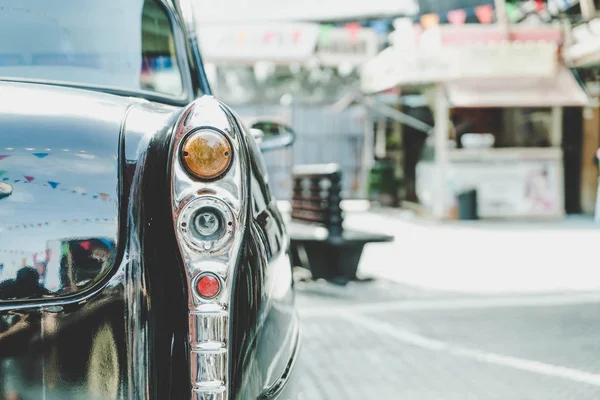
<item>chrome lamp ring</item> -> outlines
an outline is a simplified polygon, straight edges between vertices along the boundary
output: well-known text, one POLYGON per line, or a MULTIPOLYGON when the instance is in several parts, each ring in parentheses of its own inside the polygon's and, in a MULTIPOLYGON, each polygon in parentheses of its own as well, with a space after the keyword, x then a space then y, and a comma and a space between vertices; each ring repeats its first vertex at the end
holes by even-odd
POLYGON ((177 220, 177 227, 187 245, 193 249, 201 253, 216 253, 224 249, 230 243, 234 236, 235 224, 235 218, 229 206, 221 200, 212 196, 202 196, 191 201, 184 206, 177 220), (196 219, 202 210, 216 214, 221 231, 218 236, 208 238, 204 237, 195 229, 196 219))

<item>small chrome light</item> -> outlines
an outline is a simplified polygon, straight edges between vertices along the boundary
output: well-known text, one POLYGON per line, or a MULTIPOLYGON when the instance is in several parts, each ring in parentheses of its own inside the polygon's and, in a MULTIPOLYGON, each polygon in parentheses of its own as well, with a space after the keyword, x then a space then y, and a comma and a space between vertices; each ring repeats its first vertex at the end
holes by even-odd
POLYGON ((211 299, 215 297, 220 293, 221 289, 221 283, 219 278, 215 275, 211 273, 203 273, 196 279, 196 289, 198 294, 203 298, 207 299, 211 299))
POLYGON ((202 252, 216 252, 222 250, 230 241, 233 237, 234 227, 234 217, 229 207, 220 199, 210 196, 204 196, 195 199, 188 203, 183 209, 178 219, 178 228, 187 244, 196 250, 202 252))
POLYGON ((222 235, 224 228, 224 219, 222 214, 216 209, 212 207, 205 207, 198 210, 193 218, 193 227, 200 238, 204 240, 212 240, 216 239, 222 235))
POLYGON ((216 179, 226 173, 230 166, 232 161, 233 153, 232 147, 227 137, 218 131, 210 129, 201 129, 188 134, 183 141, 180 154, 182 163, 186 171, 195 178, 202 180, 211 180, 216 179))

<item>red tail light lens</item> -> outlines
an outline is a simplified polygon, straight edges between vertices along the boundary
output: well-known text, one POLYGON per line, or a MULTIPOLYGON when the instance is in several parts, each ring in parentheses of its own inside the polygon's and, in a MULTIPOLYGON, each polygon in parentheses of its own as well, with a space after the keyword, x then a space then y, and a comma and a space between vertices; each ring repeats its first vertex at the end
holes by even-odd
POLYGON ((196 283, 196 289, 199 295, 204 298, 208 299, 213 298, 219 294, 221 287, 220 280, 214 275, 209 273, 205 273, 200 276, 196 283))

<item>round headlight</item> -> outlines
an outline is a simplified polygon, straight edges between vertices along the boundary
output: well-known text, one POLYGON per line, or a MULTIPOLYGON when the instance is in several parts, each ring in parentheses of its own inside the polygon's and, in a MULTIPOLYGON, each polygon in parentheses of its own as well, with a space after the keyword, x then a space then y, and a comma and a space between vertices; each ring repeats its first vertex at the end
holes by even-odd
POLYGON ((226 172, 231 164, 233 153, 231 145, 229 141, 224 135, 217 131, 208 129, 202 129, 191 133, 185 138, 181 147, 181 159, 184 166, 188 173, 201 180, 210 180, 218 178, 226 172))
POLYGON ((197 251, 204 253, 214 253, 223 250, 230 242, 234 235, 236 225, 234 216, 228 205, 220 199, 212 196, 203 196, 195 199, 186 204, 178 218, 177 225, 178 230, 185 242, 197 251))
POLYGON ((223 234, 225 230, 224 218, 221 212, 212 207, 205 207, 199 209, 193 217, 193 227, 199 239, 204 240, 214 240, 220 238, 223 234))

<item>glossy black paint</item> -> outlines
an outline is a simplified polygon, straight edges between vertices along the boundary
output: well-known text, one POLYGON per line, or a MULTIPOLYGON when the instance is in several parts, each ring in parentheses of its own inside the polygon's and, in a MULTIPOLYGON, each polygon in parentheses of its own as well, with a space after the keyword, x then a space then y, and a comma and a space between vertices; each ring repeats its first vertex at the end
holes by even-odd
MULTIPOLYGON (((113 246, 93 256, 104 258, 104 267, 85 271, 83 284, 61 285, 60 289, 24 285, 25 291, 12 290, 9 282, 0 294, 0 398, 19 393, 22 399, 190 399, 187 305, 187 294, 182 261, 177 247, 169 203, 168 159, 173 126, 182 109, 177 107, 93 91, 38 84, 0 82, 0 155, 22 149, 0 160, 0 171, 14 171, 29 183, 13 182, 20 179, 4 173, 13 189, 11 195, 0 199, 0 244, 11 243, 9 250, 18 250, 32 238, 30 224, 44 231, 43 241, 60 239, 71 272, 82 270, 94 246, 107 242, 113 246), (79 220, 67 229, 44 224, 50 215, 58 220, 79 220), (51 165, 62 167, 60 178, 52 175, 51 165), (38 195, 42 189, 58 197, 54 203, 50 195, 38 195), (78 210, 87 214, 75 218, 71 215, 78 210), (88 205, 93 200, 106 207, 88 205), (12 227, 27 224, 21 231, 12 227), (65 244, 64 238, 76 239, 65 244), (33 153, 50 153, 36 157, 33 153)), ((234 282, 229 362, 231 399, 293 398, 287 384, 298 347, 298 323, 293 307, 293 287, 288 239, 283 221, 270 194, 260 151, 235 114, 223 106, 229 120, 245 133, 251 191, 252 213, 234 282)), ((190 69, 195 92, 209 93, 196 41, 190 40, 185 44, 195 59, 190 69)), ((171 3, 164 3, 179 28, 182 20, 171 3)), ((183 29, 176 31, 176 40, 189 40, 188 32, 183 29)))
POLYGON ((2 214, 0 240, 9 251, 3 253, 4 264, 0 294, 0 366, 2 373, 0 392, 5 397, 17 393, 24 399, 51 398, 85 398, 95 391, 115 395, 125 391, 126 357, 123 272, 127 236, 119 219, 123 188, 119 182, 122 124, 128 109, 140 101, 92 92, 50 86, 0 82, 0 97, 13 100, 0 107, 1 147, 3 152, 2 166, 5 178, 16 187, 13 195, 0 203, 2 214), (25 270, 37 274, 28 286, 10 278, 25 270), (103 267, 92 257, 94 246, 103 245, 103 267), (18 250, 24 258, 22 269, 11 258, 18 250), (99 368, 103 363, 114 368, 99 368), (107 248, 103 240, 113 246, 107 248))
POLYGON ((133 204, 138 204, 140 216, 139 233, 147 293, 152 305, 146 311, 148 315, 148 349, 152 362, 148 366, 147 372, 151 398, 183 399, 188 397, 191 391, 189 376, 189 364, 187 346, 187 293, 182 264, 175 239, 169 206, 169 197, 164 194, 169 192, 167 172, 170 131, 170 126, 166 126, 158 132, 150 142, 144 162, 144 169, 141 180, 141 191, 132 200, 133 204))
POLYGON ((252 140, 248 140, 248 150, 251 170, 250 183, 252 198, 252 222, 244 258, 240 262, 235 280, 232 305, 234 325, 230 335, 231 341, 232 357, 230 378, 234 392, 231 397, 239 400, 248 399, 292 398, 289 393, 282 396, 281 392, 289 378, 288 373, 296 359, 299 344, 298 323, 293 307, 294 299, 291 260, 289 249, 289 242, 282 217, 271 194, 267 178, 266 170, 258 145, 252 140))

